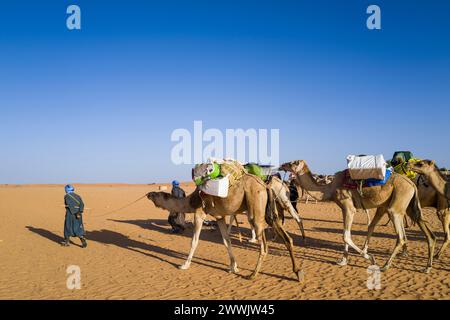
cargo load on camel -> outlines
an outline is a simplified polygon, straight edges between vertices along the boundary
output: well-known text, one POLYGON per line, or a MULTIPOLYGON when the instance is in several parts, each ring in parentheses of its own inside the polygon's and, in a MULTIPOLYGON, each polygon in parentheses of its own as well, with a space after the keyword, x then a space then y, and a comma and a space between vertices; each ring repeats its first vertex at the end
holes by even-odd
POLYGON ((390 161, 390 165, 393 167, 395 172, 402 175, 406 176, 412 180, 413 180, 417 177, 417 173, 413 171, 408 168, 408 164, 411 163, 419 162, 421 160, 417 158, 414 158, 412 152, 408 151, 396 151, 390 161))
POLYGON ((385 178, 386 172, 386 162, 384 159, 383 155, 378 155, 359 156, 351 155, 347 156, 347 162, 348 170, 350 175, 353 180, 357 180, 376 179, 381 180, 385 178))
POLYGON ((206 170, 200 170, 200 168, 205 166, 197 165, 193 170, 193 179, 195 183, 199 187, 201 191, 207 194, 224 198, 228 196, 228 189, 241 179, 243 175, 247 173, 259 177, 262 181, 267 182, 269 177, 273 174, 273 166, 255 164, 256 163, 248 163, 244 165, 235 160, 229 159, 221 160, 223 159, 210 159, 206 166, 206 170))
POLYGON ((391 167, 387 168, 387 164, 382 154, 378 155, 367 155, 361 156, 349 155, 347 158, 347 164, 348 168, 345 173, 343 186, 348 189, 353 189, 385 185, 391 176, 393 171, 391 167))
POLYGON ((246 172, 244 166, 235 160, 228 159, 224 160, 218 159, 212 159, 207 165, 205 170, 199 170, 205 166, 197 165, 193 170, 193 179, 195 183, 199 187, 201 191, 207 194, 224 198, 228 197, 228 189, 241 179, 246 172))

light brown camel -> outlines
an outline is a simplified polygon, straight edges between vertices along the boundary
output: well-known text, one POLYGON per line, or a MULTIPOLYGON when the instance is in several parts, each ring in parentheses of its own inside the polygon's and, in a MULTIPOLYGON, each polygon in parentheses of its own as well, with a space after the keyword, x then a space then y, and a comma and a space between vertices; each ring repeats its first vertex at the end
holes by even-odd
MULTIPOLYGON (((331 183, 334 179, 334 175, 324 175, 312 174, 313 179, 315 180, 317 184, 322 185, 326 185, 331 183)), ((367 219, 367 225, 369 226, 371 222, 371 219, 369 210, 365 209, 363 210, 366 215, 367 219)), ((306 194, 306 205, 308 202, 310 197, 315 198, 308 194, 307 190, 303 190, 303 189, 299 187, 297 188, 301 189, 303 194, 306 194)), ((315 201, 317 205, 317 200, 315 200, 315 201)), ((295 176, 294 179, 292 180, 295 180, 295 176)))
POLYGON ((400 250, 405 245, 406 239, 403 223, 403 218, 406 213, 417 223, 426 236, 428 245, 428 261, 425 273, 431 271, 435 242, 435 237, 427 223, 423 218, 416 187, 413 182, 403 176, 393 173, 385 185, 364 188, 362 197, 357 190, 344 188, 345 172, 341 171, 335 174, 335 178, 331 184, 325 185, 320 185, 316 183, 305 161, 299 160, 281 165, 280 169, 294 173, 297 177, 296 182, 310 194, 319 200, 333 200, 341 209, 343 214, 344 232, 344 249, 343 258, 338 261, 338 265, 346 265, 348 261, 348 250, 350 246, 365 258, 371 260, 372 264, 375 264, 374 258, 367 253, 370 238, 376 225, 387 210, 393 222, 398 238, 395 247, 381 271, 387 270, 400 250), (354 214, 357 209, 370 209, 377 208, 376 213, 369 227, 367 238, 362 250, 352 242, 351 229, 354 214))
MULTIPOLYGON (((306 241, 306 238, 303 223, 297 211, 292 204, 289 197, 290 193, 289 188, 281 179, 274 175, 267 180, 266 185, 272 190, 276 203, 278 212, 283 219, 282 220, 284 223, 284 217, 286 212, 290 214, 297 223, 299 227, 303 240, 306 241)), ((230 234, 233 220, 234 218, 239 234, 239 240, 241 237, 239 230, 239 224, 235 216, 231 217, 229 226, 228 230, 228 234, 230 234)), ((248 241, 252 243, 257 243, 256 236, 256 232, 252 227, 252 238, 248 241)))
POLYGON ((230 271, 236 273, 238 272, 237 264, 231 248, 231 243, 226 226, 225 217, 238 214, 247 214, 252 227, 255 229, 257 238, 260 244, 260 251, 258 260, 254 270, 249 278, 254 279, 259 272, 263 261, 268 252, 268 247, 264 231, 267 225, 271 226, 284 242, 290 254, 294 272, 300 282, 303 278, 303 272, 297 267, 293 251, 293 245, 292 240, 283 227, 275 205, 272 190, 265 185, 258 177, 248 174, 244 174, 241 179, 230 187, 226 198, 222 198, 206 194, 202 192, 198 188, 186 198, 175 198, 169 194, 164 192, 150 192, 147 197, 154 202, 156 206, 172 212, 177 212, 194 213, 194 232, 188 258, 180 268, 183 269, 188 269, 199 241, 203 221, 207 213, 216 218, 223 240, 225 247, 227 248, 230 259, 230 271))
POLYGON ((435 161, 431 160, 420 160, 422 161, 414 162, 412 161, 408 163, 408 169, 423 175, 427 178, 430 183, 437 191, 440 194, 450 200, 450 183, 444 176, 440 171, 435 164, 435 161))
POLYGON ((418 173, 417 181, 416 183, 418 187, 420 203, 422 207, 431 207, 436 208, 438 217, 442 224, 445 235, 444 242, 435 257, 439 258, 443 255, 444 251, 450 242, 450 201, 436 188, 441 184, 440 180, 445 179, 435 165, 433 161, 427 160, 423 160, 416 163, 412 162, 408 165, 409 169, 418 173))

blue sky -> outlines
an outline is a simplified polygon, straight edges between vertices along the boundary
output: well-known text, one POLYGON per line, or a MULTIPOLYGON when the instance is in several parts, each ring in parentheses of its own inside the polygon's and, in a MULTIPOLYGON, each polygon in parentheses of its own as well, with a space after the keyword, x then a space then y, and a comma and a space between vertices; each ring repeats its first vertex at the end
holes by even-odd
POLYGON ((175 143, 170 141, 171 132, 178 128, 193 129, 193 120, 202 120, 204 128, 280 128, 280 160, 306 159, 314 172, 331 173, 344 168, 346 155, 383 153, 388 159, 395 150, 412 150, 418 157, 435 159, 440 166, 450 166, 450 137, 448 122, 450 118, 450 1, 373 1, 229 1, 90 1, 75 0, 71 1, 5 1, 0 4, 0 183, 130 182, 143 183, 190 179, 190 165, 172 165, 170 152, 175 143), (66 7, 71 4, 79 4, 82 14, 82 31, 69 31, 66 27, 66 7), (369 31, 366 27, 366 7, 374 3, 381 7, 382 30, 369 31))

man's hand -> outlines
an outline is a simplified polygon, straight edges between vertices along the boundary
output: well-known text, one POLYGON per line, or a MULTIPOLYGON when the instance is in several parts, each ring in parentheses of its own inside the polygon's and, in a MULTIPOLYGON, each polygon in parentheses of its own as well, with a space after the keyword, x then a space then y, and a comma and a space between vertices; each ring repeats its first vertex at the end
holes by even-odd
POLYGON ((77 213, 76 215, 76 219, 81 219, 81 213, 77 213))

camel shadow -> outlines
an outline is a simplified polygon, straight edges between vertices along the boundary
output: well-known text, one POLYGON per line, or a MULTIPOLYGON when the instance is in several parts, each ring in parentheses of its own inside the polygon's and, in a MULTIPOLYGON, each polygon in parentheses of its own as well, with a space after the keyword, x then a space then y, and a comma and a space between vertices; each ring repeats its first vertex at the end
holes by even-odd
MULTIPOLYGON (((310 218, 301 218, 306 221, 320 222, 331 223, 335 224, 336 223, 342 225, 343 223, 343 221, 341 220, 328 220, 324 219, 310 218)), ((367 223, 355 222, 353 222, 353 225, 363 225, 367 226, 367 223)))
MULTIPOLYGON (((193 227, 189 226, 185 231, 181 233, 173 234, 170 229, 164 226, 169 226, 168 222, 163 219, 152 219, 130 220, 125 220, 107 219, 110 221, 135 225, 141 227, 142 229, 159 232, 165 234, 184 237, 191 239, 193 235, 193 227)), ((245 241, 245 238, 251 238, 251 229, 240 226, 239 228, 241 233, 244 238, 242 243, 238 240, 237 236, 237 232, 235 227, 233 227, 230 236, 233 248, 234 247, 257 250, 259 251, 259 246, 245 241)), ((208 229, 204 227, 200 235, 200 240, 219 244, 223 244, 222 237, 219 230, 208 229)))
MULTIPOLYGON (((406 229, 407 237, 408 240, 417 241, 423 241, 425 240, 425 236, 419 231, 408 229, 406 229)), ((376 232, 377 231, 373 232, 372 237, 378 237, 392 239, 397 239, 397 235, 396 235, 393 230, 392 233, 376 232)), ((342 228, 337 229, 333 228, 315 227, 314 228, 314 229, 320 232, 334 233, 338 234, 342 234, 343 232, 342 228)), ((365 229, 364 231, 358 230, 352 230, 351 233, 352 235, 361 236, 367 236, 367 232, 365 229)))

